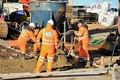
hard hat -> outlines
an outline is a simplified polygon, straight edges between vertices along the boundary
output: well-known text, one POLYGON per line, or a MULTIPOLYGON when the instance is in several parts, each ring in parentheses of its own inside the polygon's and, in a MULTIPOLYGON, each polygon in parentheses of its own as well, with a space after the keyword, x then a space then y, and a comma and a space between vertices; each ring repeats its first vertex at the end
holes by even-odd
POLYGON ((52 25, 54 25, 54 21, 52 20, 48 20, 50 21, 46 22, 52 25))
POLYGON ((29 26, 31 28, 35 28, 35 24, 34 23, 30 23, 29 26))

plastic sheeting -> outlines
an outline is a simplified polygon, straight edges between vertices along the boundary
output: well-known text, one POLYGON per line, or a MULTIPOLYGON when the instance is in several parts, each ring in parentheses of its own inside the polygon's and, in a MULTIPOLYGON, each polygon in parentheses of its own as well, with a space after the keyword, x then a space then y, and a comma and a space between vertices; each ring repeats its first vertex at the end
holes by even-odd
POLYGON ((98 13, 98 15, 101 11, 105 11, 110 9, 110 2, 105 2, 107 1, 103 2, 98 2, 91 4, 90 8, 87 9, 87 12, 94 13, 98 13))
POLYGON ((110 11, 110 7, 111 3, 109 2, 103 1, 105 2, 98 2, 91 4, 90 8, 88 8, 87 7, 86 12, 93 13, 97 13, 98 15, 98 22, 102 25, 106 26, 110 26, 116 23, 115 20, 118 15, 118 13, 114 11, 110 11))
POLYGON ((117 16, 115 12, 110 12, 104 11, 99 14, 98 22, 102 25, 106 26, 110 26, 114 24, 115 22, 114 23, 115 19, 116 15, 117 16))
POLYGON ((18 3, 4 3, 4 7, 8 14, 10 14, 15 11, 23 10, 23 5, 18 3))

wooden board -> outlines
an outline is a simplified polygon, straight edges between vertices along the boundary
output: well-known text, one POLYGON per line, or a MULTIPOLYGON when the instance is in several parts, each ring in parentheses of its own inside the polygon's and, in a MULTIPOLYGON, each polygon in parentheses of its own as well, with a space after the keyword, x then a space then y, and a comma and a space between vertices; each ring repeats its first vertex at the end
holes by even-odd
POLYGON ((67 75, 71 76, 69 75, 74 76, 78 75, 81 76, 85 76, 92 75, 93 76, 106 74, 107 70, 110 69, 110 70, 113 68, 97 68, 95 69, 81 69, 73 70, 63 71, 59 71, 47 73, 46 72, 42 73, 16 73, 4 74, 0 74, 1 79, 20 79, 25 78, 23 79, 28 78, 33 78, 40 77, 38 78, 42 77, 46 77, 55 76, 53 77, 58 76, 67 76, 67 75))

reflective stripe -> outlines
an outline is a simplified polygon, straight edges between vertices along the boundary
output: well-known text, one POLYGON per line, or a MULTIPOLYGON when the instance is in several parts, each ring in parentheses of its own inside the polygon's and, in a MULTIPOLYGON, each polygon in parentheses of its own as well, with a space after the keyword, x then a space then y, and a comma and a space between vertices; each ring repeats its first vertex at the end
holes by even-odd
POLYGON ((25 54, 25 52, 20 52, 23 54, 25 54))
POLYGON ((43 29, 43 33, 42 44, 49 45, 54 45, 54 39, 53 41, 54 33, 53 31, 51 38, 53 39, 50 40, 46 39, 45 36, 45 29, 43 29))
POLYGON ((43 38, 41 39, 47 42, 53 42, 53 40, 48 40, 43 38))
POLYGON ((54 59, 54 57, 46 57, 49 59, 54 59))
POLYGON ((87 33, 84 33, 85 36, 87 33))
POLYGON ((53 62, 54 57, 47 57, 48 61, 49 62, 53 62))
POLYGON ((43 38, 42 40, 42 44, 51 45, 55 44, 54 43, 53 40, 47 40, 43 38))
POLYGON ((36 43, 36 45, 40 46, 41 43, 36 43))
POLYGON ((22 38, 23 36, 27 41, 31 38, 28 38, 26 34, 22 33, 21 34, 22 38))
POLYGON ((40 59, 38 60, 43 62, 44 60, 39 58, 40 59))
MULTIPOLYGON (((83 36, 87 34, 88 33, 84 33, 83 36)), ((80 37, 81 36, 83 35, 79 33, 80 37)))
POLYGON ((87 38, 87 33, 85 32, 83 36, 79 37, 79 40, 81 40, 85 38, 87 38))
POLYGON ((41 56, 38 58, 44 59, 46 58, 41 56))
POLYGON ((55 46, 57 46, 57 43, 55 43, 55 46))
POLYGON ((42 42, 42 44, 49 45, 54 45, 54 43, 52 43, 42 42))
POLYGON ((41 41, 39 40, 35 41, 38 43, 41 41))
POLYGON ((25 29, 23 29, 21 35, 23 37, 28 41, 30 39, 26 34, 27 30, 25 29))
POLYGON ((83 39, 87 37, 88 36, 85 36, 81 37, 81 39, 83 39))
POLYGON ((53 60, 48 60, 48 62, 53 62, 53 60))
POLYGON ((83 36, 82 35, 81 39, 87 38, 87 33, 85 32, 83 36))
POLYGON ((40 59, 38 60, 43 62, 45 58, 45 57, 40 56, 39 58, 40 59))

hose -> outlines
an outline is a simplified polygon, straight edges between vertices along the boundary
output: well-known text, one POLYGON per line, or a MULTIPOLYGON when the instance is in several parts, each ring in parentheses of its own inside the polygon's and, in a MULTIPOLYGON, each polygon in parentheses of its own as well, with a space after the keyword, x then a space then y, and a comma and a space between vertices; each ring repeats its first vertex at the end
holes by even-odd
POLYGON ((21 33, 22 29, 22 26, 24 23, 29 24, 27 21, 24 21, 20 24, 17 25, 21 28, 18 28, 21 30, 18 30, 10 26, 7 26, 10 28, 20 33, 21 33))
MULTIPOLYGON (((105 41, 106 39, 107 38, 103 38, 99 40, 95 40, 95 41, 88 44, 91 46, 97 45, 105 41)), ((59 42, 58 47, 62 41, 64 37, 64 35, 63 35, 59 42)), ((70 32, 75 30, 70 30, 65 33, 66 35, 70 32)), ((105 36, 106 36, 106 35, 105 34, 105 36)))
MULTIPOLYGON (((64 37, 64 35, 63 35, 58 44, 58 48, 60 45, 60 44, 62 41, 64 37)), ((66 32, 65 35, 66 35, 70 32, 75 30, 70 30, 66 32)))

